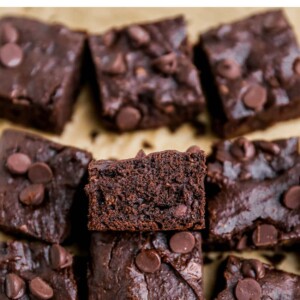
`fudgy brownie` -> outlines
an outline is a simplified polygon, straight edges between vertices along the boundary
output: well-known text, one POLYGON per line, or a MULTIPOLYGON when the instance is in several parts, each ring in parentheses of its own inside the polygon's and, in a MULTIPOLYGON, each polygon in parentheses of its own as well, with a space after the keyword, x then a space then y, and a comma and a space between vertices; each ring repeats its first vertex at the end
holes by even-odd
POLYGON ((65 124, 70 118, 77 93, 79 89, 86 34, 70 30, 64 26, 56 24, 51 25, 21 17, 3 17, 0 21, 0 116, 9 120, 48 131, 60 133, 63 129, 65 124))
POLYGON ((204 74, 203 78, 203 86, 207 93, 207 102, 215 132, 222 137, 228 137, 240 135, 254 130, 266 128, 273 123, 283 120, 291 119, 300 116, 300 50, 293 30, 281 10, 274 10, 249 17, 243 20, 228 24, 224 24, 201 34, 195 53, 204 74))
POLYGON ((38 136, 24 132, 12 130, 7 130, 3 133, 0 144, 0 228, 11 233, 21 233, 42 240, 53 243, 60 243, 66 238, 70 230, 70 224, 71 210, 76 201, 81 201, 84 199, 78 199, 77 194, 80 188, 82 189, 84 184, 83 180, 87 172, 87 166, 91 159, 91 155, 87 152, 76 148, 64 146, 50 141, 38 136))
POLYGON ((202 285, 202 278, 203 274, 202 263, 201 238, 200 233, 183 231, 176 233, 130 233, 126 232, 102 233, 93 233, 91 247, 91 259, 88 277, 89 295, 89 300, 132 299, 144 299, 159 300, 170 299, 174 300, 185 299, 204 299, 202 285))
POLYGON ((181 152, 172 150, 153 153, 147 155, 141 150, 134 159, 114 161, 106 160, 92 161, 89 166, 89 183, 86 187, 86 191, 89 197, 89 229, 100 231, 110 230, 131 231, 152 231, 167 230, 200 229, 204 227, 204 207, 205 203, 204 186, 204 179, 206 172, 204 152, 194 145, 185 152, 181 152))
POLYGON ((291 299, 300 299, 300 276, 275 269, 271 266, 255 259, 242 259, 231 255, 228 259, 224 274, 226 282, 226 288, 217 296, 216 300, 259 300, 261 299, 266 300, 270 299, 274 300, 291 299))
POLYGON ((212 154, 208 157, 207 188, 209 244, 222 244, 240 250, 247 248, 274 247, 278 245, 292 243, 300 240, 300 186, 299 182, 300 168, 299 141, 297 137, 282 140, 268 141, 259 140, 251 141, 242 137, 232 141, 221 141, 214 145, 212 154))
POLYGON ((44 300, 48 299, 65 300, 74 300, 78 299, 77 292, 77 284, 74 278, 73 267, 73 256, 64 248, 57 244, 50 246, 37 243, 29 243, 15 241, 11 242, 0 242, 0 300, 17 299, 23 300, 32 299, 37 299, 44 300))
POLYGON ((203 110, 204 102, 197 71, 191 60, 191 48, 187 39, 185 20, 180 16, 152 23, 136 24, 119 29, 112 29, 101 35, 90 35, 89 42, 92 59, 96 72, 98 89, 100 94, 102 115, 102 119, 108 127, 122 131, 126 131, 138 129, 152 128, 167 125, 173 126, 178 125, 185 121, 193 119, 203 110))

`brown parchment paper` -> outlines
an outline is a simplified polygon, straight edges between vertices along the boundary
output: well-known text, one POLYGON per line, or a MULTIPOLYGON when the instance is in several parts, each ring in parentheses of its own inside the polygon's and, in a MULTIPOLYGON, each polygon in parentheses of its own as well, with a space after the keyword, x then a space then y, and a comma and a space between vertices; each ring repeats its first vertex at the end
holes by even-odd
MULTIPOLYGON (((143 147, 146 152, 158 151, 168 149, 186 150, 191 145, 196 144, 209 153, 210 146, 217 138, 207 130, 205 135, 201 136, 197 135, 195 129, 189 125, 183 125, 173 133, 165 128, 118 135, 105 131, 101 126, 89 89, 86 85, 82 90, 75 108, 72 120, 66 127, 61 136, 51 135, 28 128, 26 129, 40 134, 55 141, 87 149, 93 153, 96 158, 124 158, 133 157, 147 142, 151 144, 152 148, 143 147)), ((34 17, 49 22, 61 22, 75 29, 83 29, 95 32, 100 32, 115 26, 120 26, 134 22, 155 20, 163 17, 184 14, 188 22, 188 32, 193 42, 197 39, 199 32, 203 31, 222 22, 229 22, 246 16, 266 9, 261 8, 128 8, 0 8, 0 16, 14 14, 34 17)), ((278 124, 264 131, 259 131, 246 135, 251 139, 257 138, 274 139, 300 135, 300 117, 299 119, 278 124)), ((206 298, 210 298, 215 282, 219 280, 215 273, 219 263, 228 253, 208 253, 209 258, 214 258, 214 262, 204 265, 204 282, 206 298)), ((285 259, 278 265, 280 269, 300 274, 300 248, 294 252, 284 253, 285 259)), ((297 34, 300 41, 300 8, 289 8, 285 11, 297 34)), ((251 252, 237 253, 237 255, 249 258, 258 258, 266 262, 268 262, 263 254, 274 255, 272 251, 266 252, 251 252)), ((5 128, 11 127, 25 129, 4 120, 0 120, 0 135, 5 128)), ((4 240, 10 237, 0 233, 0 240, 4 240)), ((207 123, 207 116, 200 117, 207 123)))

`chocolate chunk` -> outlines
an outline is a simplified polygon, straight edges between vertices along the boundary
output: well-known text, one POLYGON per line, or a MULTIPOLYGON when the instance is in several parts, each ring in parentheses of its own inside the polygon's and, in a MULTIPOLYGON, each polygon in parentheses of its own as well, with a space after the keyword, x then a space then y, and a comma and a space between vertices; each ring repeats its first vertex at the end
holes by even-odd
POLYGON ((43 280, 39 277, 36 277, 30 281, 29 286, 30 292, 31 292, 33 296, 37 297, 38 299, 45 300, 50 299, 53 297, 54 293, 52 288, 43 280))
POLYGON ((196 153, 201 151, 201 150, 198 146, 194 145, 190 147, 186 150, 186 152, 191 153, 196 153))
POLYGON ((153 61, 153 66, 159 70, 163 73, 168 74, 173 74, 176 72, 177 68, 177 57, 175 53, 169 53, 158 58, 153 61))
POLYGON ((184 253, 182 254, 188 253, 192 251, 195 245, 195 239, 192 233, 188 232, 178 232, 172 236, 169 243, 170 245, 171 250, 176 253, 184 253))
POLYGON ((262 110, 263 107, 267 100, 267 92, 265 88, 260 85, 252 85, 247 91, 244 95, 242 100, 246 107, 247 107, 253 110, 258 111, 262 110))
POLYGON ((278 232, 276 228, 272 225, 268 224, 261 224, 263 225, 258 225, 256 229, 254 231, 252 237, 253 243, 257 246, 266 246, 273 245, 277 243, 278 236, 278 232))
POLYGON ((134 46, 138 47, 146 45, 151 41, 150 36, 148 32, 140 26, 136 25, 131 25, 127 30, 129 37, 132 39, 133 43, 134 46))
POLYGON ((149 273, 153 273, 159 270, 161 265, 161 259, 157 252, 153 250, 142 250, 137 256, 135 260, 135 262, 138 268, 143 272, 149 273))
POLYGON ((217 64, 217 73, 221 76, 225 78, 233 80, 238 78, 241 77, 241 68, 239 64, 235 61, 230 59, 225 59, 223 60, 217 64))
POLYGON ((68 251, 63 247, 57 244, 53 244, 50 250, 50 259, 52 267, 57 270, 66 268, 67 267, 71 266, 73 261, 72 257, 68 251))
POLYGON ((127 106, 127 107, 122 108, 119 112, 116 118, 116 122, 119 129, 123 131, 131 130, 135 129, 138 125, 142 117, 140 111, 137 109, 136 108, 127 106))
POLYGON ((283 203, 287 208, 292 210, 300 208, 300 186, 293 186, 289 188, 289 189, 285 194, 283 198, 283 203))
POLYGON ((6 165, 11 174, 16 174, 20 175, 21 174, 25 174, 28 170, 31 165, 31 160, 26 154, 20 153, 14 153, 9 156, 7 160, 6 165))
POLYGON ((16 43, 19 37, 18 32, 15 27, 8 23, 4 24, 3 23, 1 30, 1 40, 3 44, 6 43, 16 43))
POLYGON ((53 177, 53 173, 50 167, 45 163, 41 162, 38 162, 31 165, 28 171, 28 176, 32 183, 47 183, 51 181, 53 177))
POLYGON ((261 141, 257 142, 258 147, 264 151, 273 155, 278 155, 280 152, 280 148, 277 144, 267 141, 261 141))
POLYGON ((22 190, 19 196, 19 200, 24 204, 27 205, 31 205, 35 206, 39 205, 43 202, 45 194, 45 189, 43 185, 44 184, 33 184, 26 187, 26 188, 22 190))
POLYGON ((242 264, 242 269, 241 267, 242 272, 245 277, 251 277, 257 279, 263 278, 265 274, 265 269, 263 265, 259 260, 253 259, 248 259, 250 260, 245 260, 242 264))
POLYGON ((300 57, 296 58, 293 64, 293 70, 296 74, 300 75, 300 58, 298 58, 300 57))
POLYGON ((126 65, 122 53, 111 53, 113 54, 106 55, 102 57, 101 63, 103 72, 108 73, 113 75, 117 75, 122 74, 126 72, 126 65))
POLYGON ((2 64, 7 67, 11 68, 16 67, 21 64, 21 63, 23 59, 23 52, 21 48, 17 45, 13 43, 8 43, 6 44, 0 48, 0 59, 2 64))
POLYGON ((262 291, 261 287, 257 281, 251 278, 246 278, 248 279, 243 279, 238 282, 236 287, 235 290, 235 296, 236 296, 238 300, 261 300, 262 292, 262 291))
POLYGON ((232 155, 236 158, 241 161, 247 161, 254 157, 255 153, 255 148, 252 142, 243 137, 236 139, 231 146, 230 151, 232 155))
POLYGON ((187 211, 187 206, 185 205, 181 204, 179 205, 175 208, 174 215, 177 217, 185 216, 185 215, 187 211))
POLYGON ((17 274, 11 273, 9 273, 6 277, 5 285, 6 287, 6 294, 8 298, 13 299, 18 299, 22 297, 25 293, 25 283, 22 278, 20 278, 17 274))

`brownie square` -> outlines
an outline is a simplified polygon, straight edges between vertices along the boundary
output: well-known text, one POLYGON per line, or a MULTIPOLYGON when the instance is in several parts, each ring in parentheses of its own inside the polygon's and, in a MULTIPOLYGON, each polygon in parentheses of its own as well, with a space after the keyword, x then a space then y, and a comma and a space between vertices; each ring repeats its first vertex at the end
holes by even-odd
POLYGON ((52 243, 58 243, 63 241, 68 235, 70 231, 70 223, 71 211, 75 203, 85 200, 78 198, 79 190, 83 188, 84 178, 87 172, 87 166, 91 159, 91 155, 85 151, 57 144, 36 135, 14 130, 5 130, 0 141, 0 228, 11 233, 19 233, 52 243))
POLYGON ((15 241, 11 242, 0 242, 0 300, 11 299, 22 299, 20 300, 31 299, 78 300, 77 285, 73 271, 73 256, 64 248, 56 244, 51 246, 38 243, 30 243, 15 241))
POLYGON ((208 166, 206 188, 208 215, 208 226, 209 234, 208 245, 217 245, 238 250, 253 248, 273 248, 294 243, 300 240, 300 188, 299 181, 300 171, 299 138, 293 138, 271 141, 262 140, 250 141, 244 138, 239 138, 234 141, 223 141, 214 145, 212 154, 208 158, 208 166))
POLYGON ((187 39, 185 20, 181 16, 150 23, 136 24, 117 29, 112 29, 101 35, 92 35, 88 38, 93 63, 96 71, 97 83, 101 101, 101 109, 102 119, 108 127, 121 131, 152 128, 166 125, 174 126, 195 118, 203 110, 204 101, 197 71, 191 60, 191 48, 187 39))
POLYGON ((201 233, 184 231, 175 234, 171 233, 122 233, 118 232, 104 233, 92 233, 91 252, 91 258, 88 276, 89 299, 109 300, 112 299, 149 299, 156 300, 179 299, 204 299, 202 284, 203 266, 201 244, 201 233))
POLYGON ((74 104, 80 85, 81 69, 86 35, 80 32, 72 31, 64 26, 56 24, 51 25, 21 17, 3 17, 0 22, 0 116, 14 122, 35 127, 44 130, 59 133, 63 130, 65 123, 70 119, 74 104))
POLYGON ((230 137, 265 128, 279 121, 300 117, 300 50, 294 33, 282 10, 275 10, 255 15, 230 24, 224 24, 201 34, 196 50, 199 62, 205 76, 202 77, 204 87, 207 92, 207 102, 214 130, 220 137, 230 137))
POLYGON ((158 152, 147 155, 141 151, 134 159, 114 161, 106 160, 92 161, 89 166, 89 183, 86 187, 86 191, 89 197, 89 229, 99 231, 113 230, 120 231, 150 231, 194 229, 200 229, 204 227, 204 207, 205 203, 204 184, 204 178, 206 173, 205 158, 204 153, 197 147, 191 147, 187 152, 169 151, 158 152))

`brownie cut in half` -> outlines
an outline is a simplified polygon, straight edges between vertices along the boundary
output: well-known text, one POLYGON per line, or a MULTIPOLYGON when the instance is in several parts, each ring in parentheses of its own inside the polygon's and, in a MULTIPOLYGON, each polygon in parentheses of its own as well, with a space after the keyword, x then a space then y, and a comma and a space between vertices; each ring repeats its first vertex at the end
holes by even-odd
POLYGON ((70 219, 73 205, 78 201, 82 201, 85 199, 78 199, 77 194, 80 188, 82 189, 84 184, 83 180, 87 173, 87 166, 91 159, 91 155, 85 151, 76 148, 64 146, 50 141, 38 136, 24 132, 12 130, 5 130, 0 141, 0 228, 10 233, 23 234, 52 243, 60 243, 67 237, 70 231, 70 219))
POLYGON ((171 232, 165 233, 161 232, 157 233, 144 233, 112 232, 92 233, 91 252, 91 258, 88 276, 89 300, 132 299, 140 299, 163 300, 172 299, 176 300, 183 299, 204 299, 202 284, 203 272, 203 268, 201 244, 201 235, 197 232, 182 231, 175 234, 171 232))
POLYGON ((135 158, 116 161, 106 160, 92 161, 89 166, 89 183, 86 187, 86 191, 89 197, 89 229, 99 231, 113 230, 120 231, 148 231, 196 229, 202 229, 204 225, 204 208, 205 204, 204 185, 204 179, 206 172, 204 152, 194 145, 185 152, 171 150, 153 153, 146 155, 141 150, 135 158))
POLYGON ((274 10, 252 16, 240 21, 229 24, 224 24, 201 34, 200 39, 195 51, 204 74, 203 79, 203 86, 207 93, 207 103, 214 129, 217 134, 222 137, 230 137, 265 128, 279 121, 300 117, 300 50, 294 33, 282 10, 274 10))
POLYGON ((274 300, 293 299, 300 299, 300 276, 275 269, 271 266, 255 259, 244 259, 233 256, 229 256, 224 272, 224 276, 226 283, 226 288, 217 296, 216 300, 250 300, 270 299, 274 300))
POLYGON ((77 284, 73 272, 73 257, 65 248, 57 244, 51 246, 38 243, 30 243, 15 241, 11 242, 0 242, 0 300, 17 299, 24 300, 31 299, 44 300, 48 299, 59 300, 78 300, 77 284))
POLYGON ((221 141, 214 145, 212 154, 208 158, 208 167, 206 183, 209 237, 208 241, 209 245, 219 244, 231 249, 240 250, 251 248, 273 248, 277 246, 292 244, 300 240, 300 186, 299 182, 300 172, 299 139, 293 138, 270 141, 259 140, 251 141, 242 137, 232 141, 221 141))
POLYGON ((0 117, 22 124, 27 125, 51 132, 60 133, 63 129, 66 122, 70 119, 76 97, 79 90, 82 63, 85 45, 86 36, 83 32, 72 31, 64 26, 56 24, 50 25, 34 20, 21 17, 3 17, 0 22, 0 117))
POLYGON ((89 40, 89 45, 97 79, 96 85, 100 95, 102 120, 109 128, 121 131, 152 128, 166 125, 175 127, 185 121, 194 119, 204 108, 204 99, 200 85, 198 73, 191 59, 191 47, 187 39, 185 19, 181 16, 151 23, 136 24, 117 29, 112 29, 101 35, 90 35, 89 40))

